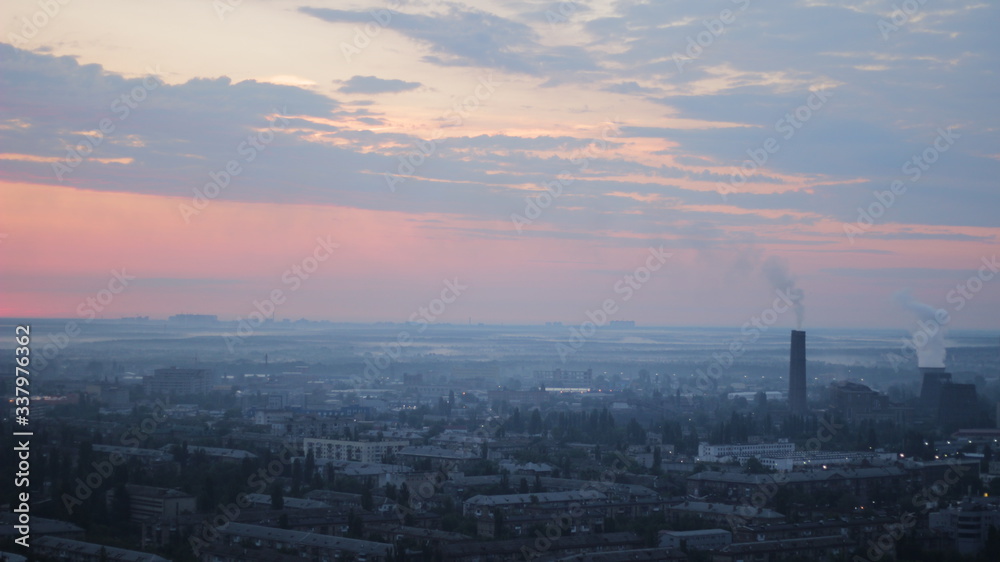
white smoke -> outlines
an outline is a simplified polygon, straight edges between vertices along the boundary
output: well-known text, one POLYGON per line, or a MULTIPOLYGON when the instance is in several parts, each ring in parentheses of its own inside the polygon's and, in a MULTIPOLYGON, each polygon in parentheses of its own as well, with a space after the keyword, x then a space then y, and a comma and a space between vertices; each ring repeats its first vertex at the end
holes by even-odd
POLYGON ((796 286, 795 280, 791 275, 786 261, 778 256, 770 256, 763 263, 761 267, 762 272, 775 290, 786 291, 789 297, 793 302, 793 307, 796 317, 796 330, 802 330, 804 312, 804 306, 802 302, 804 297, 804 291, 796 286))
POLYGON ((919 367, 945 368, 946 350, 944 343, 944 336, 945 326, 950 319, 946 310, 936 309, 929 305, 917 301, 907 287, 895 295, 896 302, 913 313, 917 318, 917 329, 912 332, 912 338, 906 343, 906 347, 911 347, 916 351, 919 367))

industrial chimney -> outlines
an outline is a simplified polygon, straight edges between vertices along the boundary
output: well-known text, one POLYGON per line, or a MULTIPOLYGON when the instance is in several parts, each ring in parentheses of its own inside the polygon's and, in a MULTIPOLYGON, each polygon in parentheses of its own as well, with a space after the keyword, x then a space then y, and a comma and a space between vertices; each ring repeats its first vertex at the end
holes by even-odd
POLYGON ((792 330, 791 335, 790 361, 789 368, 789 405, 791 413, 795 415, 803 415, 807 413, 806 387, 806 331, 792 330))

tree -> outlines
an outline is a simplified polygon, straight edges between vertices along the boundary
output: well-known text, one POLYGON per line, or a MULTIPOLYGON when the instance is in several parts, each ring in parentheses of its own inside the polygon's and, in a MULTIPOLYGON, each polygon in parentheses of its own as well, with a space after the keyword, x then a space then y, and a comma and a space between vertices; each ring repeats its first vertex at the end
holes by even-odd
POLYGON ((187 442, 183 441, 180 445, 174 445, 173 452, 174 458, 182 468, 186 465, 188 457, 187 442))
POLYGON ((756 457, 749 457, 746 463, 745 472, 749 474, 763 474, 772 472, 769 468, 765 467, 756 457))
POLYGON ((131 514, 131 505, 130 496, 127 491, 124 483, 118 483, 114 489, 113 498, 114 504, 112 508, 112 520, 120 524, 124 524, 129 521, 131 514))
POLYGON ((645 440, 645 431, 635 418, 631 418, 627 426, 626 431, 628 441, 633 444, 642 444, 645 440))
POLYGON ((523 494, 529 493, 529 485, 527 479, 522 477, 520 480, 518 493, 523 494))
POLYGON ((373 500, 372 493, 369 487, 363 486, 361 494, 361 507, 366 511, 371 511, 373 507, 373 500))
POLYGON ((302 473, 302 464, 297 458, 293 463, 291 490, 292 497, 298 497, 301 491, 302 473))
POLYGON ((755 394, 755 406, 758 411, 766 411, 768 403, 766 394, 764 391, 760 391, 755 394))
POLYGON ((404 481, 400 487, 398 497, 398 504, 405 506, 409 504, 410 493, 407 485, 404 481))
POLYGON ((529 433, 534 434, 541 433, 543 426, 542 418, 538 409, 533 409, 529 422, 528 429, 529 433))
POLYGON ((355 513, 353 509, 348 513, 348 536, 354 538, 362 538, 364 531, 364 520, 362 516, 356 513, 355 513))
POLYGON ((307 453, 304 465, 304 469, 303 478, 305 482, 310 482, 313 478, 314 473, 315 469, 315 459, 313 451, 310 449, 307 453))
POLYGON ((217 501, 217 493, 213 477, 209 474, 206 474, 203 480, 200 492, 197 498, 197 504, 199 512, 207 512, 215 508, 217 501))
POLYGON ((277 481, 272 484, 271 491, 271 509, 276 510, 280 510, 284 508, 284 491, 282 486, 277 481))
POLYGON ((661 472, 662 458, 661 447, 656 446, 653 451, 652 465, 651 469, 651 473, 658 476, 661 472))

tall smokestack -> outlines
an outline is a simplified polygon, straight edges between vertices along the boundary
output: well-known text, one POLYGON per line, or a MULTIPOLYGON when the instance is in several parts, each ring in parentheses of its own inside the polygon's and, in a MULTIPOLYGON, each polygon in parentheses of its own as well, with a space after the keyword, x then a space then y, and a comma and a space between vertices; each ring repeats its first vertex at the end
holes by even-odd
POLYGON ((806 387, 806 331, 792 330, 791 335, 789 374, 789 404, 791 413, 797 415, 803 415, 807 413, 806 387))

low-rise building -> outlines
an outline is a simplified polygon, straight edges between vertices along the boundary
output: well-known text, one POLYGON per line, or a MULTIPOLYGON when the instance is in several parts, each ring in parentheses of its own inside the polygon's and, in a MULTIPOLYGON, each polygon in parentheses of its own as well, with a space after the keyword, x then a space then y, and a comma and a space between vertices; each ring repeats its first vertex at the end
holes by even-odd
POLYGON ((738 505, 715 502, 686 501, 681 503, 667 506, 664 510, 668 520, 677 523, 685 521, 698 521, 704 524, 718 525, 731 529, 738 525, 771 524, 785 522, 785 516, 773 510, 764 508, 758 508, 751 505, 738 505))
POLYGON ((706 529, 702 530, 680 531, 661 531, 659 535, 659 547, 679 549, 686 551, 695 550, 712 550, 721 548, 732 543, 732 532, 721 529, 706 529))
POLYGON ((952 504, 940 510, 929 514, 929 530, 939 533, 952 541, 957 552, 964 554, 975 554, 983 548, 988 537, 991 527, 1000 530, 1000 498, 968 498, 957 503, 952 504))
POLYGON ((354 559, 369 562, 386 562, 393 557, 394 549, 391 544, 361 540, 309 532, 230 522, 217 529, 220 536, 218 540, 202 550, 202 562, 241 562, 246 559, 246 551, 251 550, 263 555, 265 559, 274 559, 280 554, 293 553, 303 559, 316 560, 329 560, 354 559))
POLYGON ((840 536, 826 536, 820 537, 740 543, 734 543, 713 552, 712 557, 713 562, 742 562, 750 560, 757 562, 769 562, 792 559, 801 560, 838 560, 848 555, 853 547, 852 541, 846 537, 840 536))
POLYGON ((210 384, 210 373, 205 369, 181 369, 173 367, 164 369, 156 369, 153 375, 144 377, 145 392, 153 395, 160 394, 175 396, 200 395, 208 391, 210 384))
MULTIPOLYGON (((532 537, 495 541, 462 542, 445 546, 442 550, 442 559, 453 562, 491 562, 525 560, 526 553, 539 553, 536 545, 537 537, 532 537)), ((543 554, 554 558, 578 554, 610 553, 635 549, 642 546, 642 540, 638 535, 628 532, 596 534, 592 533, 563 536, 556 540, 550 541, 549 547, 543 554)))
POLYGON ((537 505, 568 507, 572 504, 584 505, 595 502, 602 502, 607 499, 606 495, 596 490, 578 490, 580 491, 559 492, 493 495, 476 495, 466 500, 463 505, 463 514, 469 517, 478 517, 501 510, 506 513, 516 513, 522 511, 529 506, 537 505))
POLYGON ((699 444, 698 460, 704 462, 718 462, 741 461, 751 457, 759 457, 767 455, 790 453, 795 451, 795 444, 786 440, 773 443, 739 444, 732 445, 728 444, 715 444, 703 443, 699 444))
POLYGON ((840 468, 828 470, 814 470, 787 472, 774 474, 748 474, 741 472, 725 472, 703 471, 686 477, 688 495, 696 497, 709 497, 733 501, 746 500, 763 489, 775 489, 782 488, 806 495, 818 492, 849 492, 864 501, 876 494, 899 486, 908 479, 917 477, 902 468, 891 466, 866 468, 840 468))
MULTIPOLYGON (((185 450, 189 454, 202 453, 211 458, 217 460, 237 462, 241 462, 245 459, 255 459, 259 457, 255 454, 246 450, 238 449, 201 446, 199 445, 188 445, 185 450)), ((166 445, 159 450, 167 452, 172 451, 175 445, 166 445)))
POLYGON ((124 487, 129 496, 130 514, 131 521, 136 522, 151 520, 164 521, 188 513, 195 513, 197 505, 195 497, 175 489, 129 484, 124 487))
MULTIPOLYGON (((283 497, 282 500, 284 509, 310 509, 329 508, 331 504, 314 499, 287 497, 283 497)), ((244 495, 252 507, 270 507, 272 503, 270 494, 256 493, 249 493, 244 495)))
POLYGON ((117 455, 125 459, 133 458, 144 464, 170 462, 174 460, 173 455, 163 450, 100 444, 92 444, 92 451, 99 453, 105 453, 112 456, 117 455))
POLYGON ((409 441, 359 441, 311 438, 303 438, 303 452, 307 455, 312 452, 316 460, 326 459, 344 461, 351 461, 367 463, 380 463, 394 456, 409 445, 409 441))
MULTIPOLYGON (((30 519, 30 535, 35 537, 44 536, 51 536, 74 539, 82 539, 86 537, 83 529, 71 523, 32 515, 30 519)), ((14 528, 18 523, 18 513, 0 513, 0 542, 11 541, 19 536, 19 532, 14 528)), ((0 555, 0 561, 4 560, 0 555)))
POLYGON ((170 562, 168 559, 145 552, 135 551, 58 537, 50 536, 43 536, 32 541, 32 554, 46 556, 56 560, 67 562, 102 562, 108 560, 127 562, 170 562))
POLYGON ((825 468, 829 466, 852 465, 859 465, 866 462, 873 464, 887 464, 897 460, 897 453, 865 451, 799 451, 789 453, 760 456, 758 460, 764 466, 773 470, 784 471, 807 468, 825 468))

